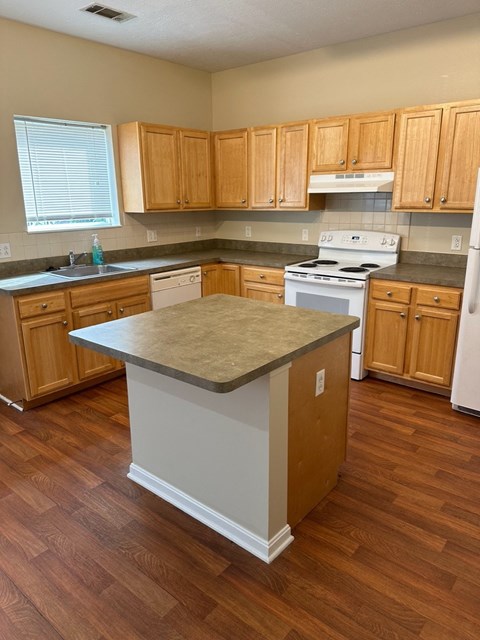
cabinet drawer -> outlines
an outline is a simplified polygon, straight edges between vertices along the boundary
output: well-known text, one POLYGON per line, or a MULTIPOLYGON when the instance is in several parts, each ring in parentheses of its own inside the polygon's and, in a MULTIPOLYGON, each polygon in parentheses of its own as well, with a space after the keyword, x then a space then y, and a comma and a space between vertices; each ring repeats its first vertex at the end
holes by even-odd
POLYGON ((270 284, 279 285, 284 286, 284 270, 272 268, 250 267, 243 267, 243 280, 251 282, 270 284))
POLYGON ((18 299, 18 305, 19 315, 21 319, 48 314, 51 313, 65 310, 66 306, 64 293, 46 292, 42 294, 38 294, 22 297, 18 299))
POLYGON ((117 279, 108 283, 100 283, 72 288, 69 293, 72 308, 76 308, 93 304, 100 301, 104 302, 135 295, 148 294, 149 289, 148 276, 140 276, 131 278, 117 279))
POLYGON ((438 287, 431 288, 419 287, 417 294, 417 305, 437 307, 447 309, 457 310, 460 308, 461 298, 461 291, 438 287))
POLYGON ((371 283, 371 295, 374 299, 388 301, 405 303, 406 304, 410 303, 412 287, 408 285, 402 285, 401 283, 372 280, 371 283))

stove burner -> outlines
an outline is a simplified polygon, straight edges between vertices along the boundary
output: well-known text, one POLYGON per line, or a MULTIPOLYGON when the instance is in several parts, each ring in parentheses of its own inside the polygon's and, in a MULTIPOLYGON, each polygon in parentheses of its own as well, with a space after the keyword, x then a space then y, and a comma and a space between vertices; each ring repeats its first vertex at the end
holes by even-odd
POLYGON ((318 260, 314 260, 314 263, 318 265, 334 265, 338 264, 338 262, 334 260, 320 259, 316 259, 318 260))
POLYGON ((357 267, 354 266, 350 267, 346 267, 340 268, 340 271, 344 272, 359 273, 368 271, 368 269, 363 267, 357 267))
POLYGON ((373 263, 362 263, 360 266, 368 269, 379 268, 380 265, 373 263))
POLYGON ((315 268, 317 265, 313 262, 306 262, 308 263, 304 263, 297 265, 298 267, 309 268, 315 268))

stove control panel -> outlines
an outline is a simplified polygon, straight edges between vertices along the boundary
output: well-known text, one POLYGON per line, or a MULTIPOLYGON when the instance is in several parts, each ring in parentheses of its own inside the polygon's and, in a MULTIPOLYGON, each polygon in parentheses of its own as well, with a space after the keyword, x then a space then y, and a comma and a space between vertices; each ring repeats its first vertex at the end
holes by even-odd
POLYGON ((369 251, 398 252, 400 236, 396 234, 387 234, 382 232, 370 231, 347 231, 334 230, 326 232, 321 232, 319 240, 318 246, 341 249, 349 249, 369 251))

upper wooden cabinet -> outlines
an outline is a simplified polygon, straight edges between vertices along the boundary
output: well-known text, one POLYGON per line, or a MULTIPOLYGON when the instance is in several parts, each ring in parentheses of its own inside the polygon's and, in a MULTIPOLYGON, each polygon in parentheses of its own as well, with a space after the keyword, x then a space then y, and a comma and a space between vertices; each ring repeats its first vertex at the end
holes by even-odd
POLYGON ((339 118, 328 118, 312 121, 311 126, 310 155, 310 165, 312 173, 333 173, 357 171, 368 171, 387 170, 392 168, 394 142, 395 112, 382 112, 339 118))
POLYGON ((118 125, 118 141, 123 199, 125 211, 135 213, 188 209, 212 209, 212 175, 210 145, 210 134, 205 131, 191 130, 138 122, 133 122, 118 125))
POLYGON ((247 129, 218 132, 213 134, 215 178, 215 203, 218 208, 248 208, 248 162, 247 129))
POLYGON ((262 127, 252 128, 249 132, 250 208, 273 209, 306 209, 308 204, 307 195, 308 167, 308 123, 303 122, 279 126, 262 127))
POLYGON ((473 206, 477 173, 480 162, 480 102, 476 101, 443 105, 434 105, 428 108, 414 108, 404 110, 400 117, 398 151, 392 206, 394 210, 439 211, 450 211, 454 212, 471 211, 473 206))

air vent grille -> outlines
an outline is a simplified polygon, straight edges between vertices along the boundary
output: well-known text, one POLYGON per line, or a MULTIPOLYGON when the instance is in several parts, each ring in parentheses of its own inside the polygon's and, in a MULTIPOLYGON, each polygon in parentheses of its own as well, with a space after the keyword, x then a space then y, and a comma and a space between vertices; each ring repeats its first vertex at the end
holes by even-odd
POLYGON ((87 12, 104 17, 110 20, 117 22, 124 22, 132 19, 137 16, 124 12, 120 11, 98 4, 92 4, 88 6, 81 9, 81 11, 87 12))

